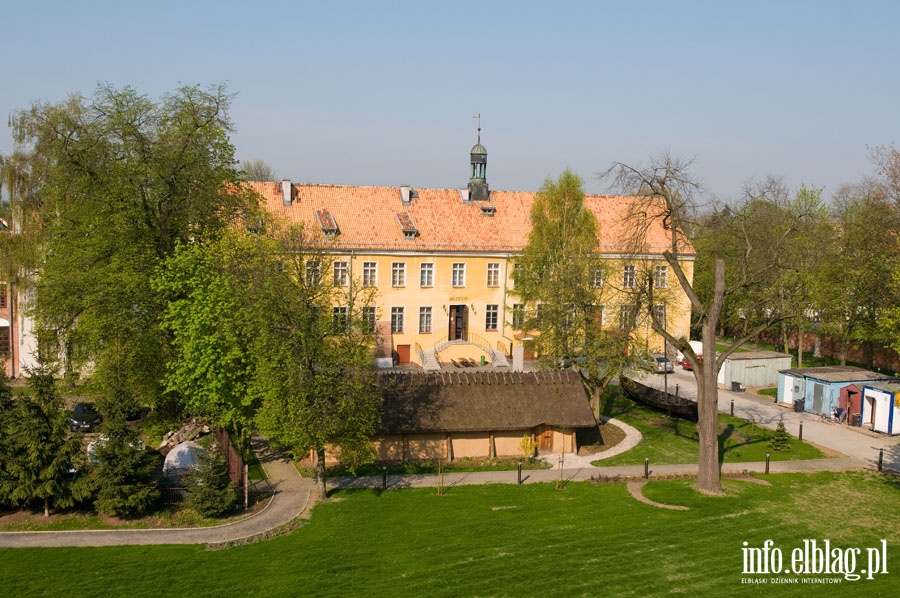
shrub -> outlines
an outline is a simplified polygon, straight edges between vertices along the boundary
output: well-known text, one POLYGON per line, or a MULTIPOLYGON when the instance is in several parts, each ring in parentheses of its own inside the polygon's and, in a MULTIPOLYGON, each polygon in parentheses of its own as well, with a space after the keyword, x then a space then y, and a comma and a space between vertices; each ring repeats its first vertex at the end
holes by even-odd
POLYGON ((185 477, 187 492, 184 504, 204 517, 213 517, 221 515, 233 509, 238 500, 236 489, 231 485, 226 459, 214 450, 209 453, 200 457, 199 466, 185 477))
POLYGON ((774 451, 779 452, 787 452, 791 450, 790 440, 790 436, 786 430, 783 420, 780 420, 772 437, 769 443, 769 448, 774 451))

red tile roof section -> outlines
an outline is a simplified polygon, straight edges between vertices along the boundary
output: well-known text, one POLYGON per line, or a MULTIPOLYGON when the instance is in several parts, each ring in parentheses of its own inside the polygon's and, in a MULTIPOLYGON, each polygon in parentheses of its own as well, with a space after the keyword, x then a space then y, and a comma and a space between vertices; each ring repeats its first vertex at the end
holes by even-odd
MULTIPOLYGON (((346 249, 438 251, 519 251, 526 245, 531 226, 529 212, 535 196, 533 192, 491 190, 490 198, 496 209, 494 216, 486 217, 476 202, 462 203, 458 189, 418 189, 419 198, 407 206, 402 206, 397 187, 350 186, 294 184, 292 206, 283 206, 281 182, 250 182, 248 186, 261 195, 263 206, 276 217, 297 224, 302 223, 310 230, 321 230, 315 216, 317 210, 330 210, 342 233, 337 238, 337 247, 346 249), (401 211, 407 211, 418 229, 418 236, 412 239, 404 238, 394 215, 401 211)), ((640 199, 620 196, 587 195, 586 206, 594 212, 598 221, 600 249, 605 252, 626 252, 627 215, 629 206, 640 199)), ((668 247, 669 234, 657 220, 647 232, 646 252, 659 253, 668 247)), ((681 252, 693 255, 693 248, 685 242, 681 252)))

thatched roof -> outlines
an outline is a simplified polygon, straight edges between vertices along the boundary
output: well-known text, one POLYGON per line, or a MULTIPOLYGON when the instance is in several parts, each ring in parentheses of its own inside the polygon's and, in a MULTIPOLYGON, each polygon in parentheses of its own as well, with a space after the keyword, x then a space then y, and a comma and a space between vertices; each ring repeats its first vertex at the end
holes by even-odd
POLYGON ((570 371, 520 373, 480 372, 447 372, 428 374, 383 374, 380 378, 384 400, 383 413, 383 432, 388 433, 406 433, 521 430, 543 425, 571 428, 592 427, 596 425, 580 376, 570 371))

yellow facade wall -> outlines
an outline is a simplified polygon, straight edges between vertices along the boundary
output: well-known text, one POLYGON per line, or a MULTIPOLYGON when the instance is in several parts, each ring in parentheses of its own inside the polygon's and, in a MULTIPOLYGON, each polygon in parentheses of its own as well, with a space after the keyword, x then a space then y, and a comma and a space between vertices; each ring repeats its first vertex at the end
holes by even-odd
MULTIPOLYGON (((391 322, 392 308, 403 308, 403 331, 392 333, 392 348, 404 345, 410 346, 411 363, 419 363, 416 349, 430 350, 451 338, 451 313, 455 306, 465 306, 468 320, 467 332, 473 344, 446 346, 440 354, 441 361, 446 364, 452 359, 467 358, 478 361, 485 352, 476 345, 480 343, 493 349, 509 354, 513 345, 518 344, 515 334, 522 331, 512 328, 512 306, 518 302, 511 276, 515 260, 515 254, 456 253, 452 254, 425 254, 413 252, 368 252, 334 256, 334 261, 348 261, 350 275, 358 284, 362 282, 365 262, 375 263, 376 319, 383 322, 391 322), (431 307, 431 331, 420 331, 420 309, 424 307, 431 307), (453 285, 453 267, 454 263, 465 264, 465 280, 463 285, 453 285), (392 284, 393 263, 404 264, 404 278, 401 285, 392 284), (496 330, 487 329, 487 309, 489 305, 497 306, 496 330), (421 285, 421 264, 431 264, 431 285, 421 285), (489 285, 488 270, 490 264, 499 270, 494 284, 489 285)), ((644 257, 612 256, 604 261, 603 323, 606 328, 620 327, 620 307, 630 300, 623 286, 623 272, 626 265, 634 266, 638 277, 660 266, 668 266, 661 257, 644 257)), ((667 329, 677 336, 690 334, 690 305, 673 272, 669 267, 667 287, 654 289, 656 302, 665 305, 667 329)), ((641 318, 633 333, 638 345, 652 352, 663 352, 663 338, 651 331, 648 318, 641 318)), ((688 280, 692 280, 694 262, 690 259, 680 262, 688 280)))

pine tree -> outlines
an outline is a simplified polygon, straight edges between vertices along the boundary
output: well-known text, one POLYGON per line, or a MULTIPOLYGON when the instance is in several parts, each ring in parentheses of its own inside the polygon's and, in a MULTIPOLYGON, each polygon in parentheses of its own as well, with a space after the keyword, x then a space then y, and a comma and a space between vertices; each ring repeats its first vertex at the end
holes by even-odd
POLYGON ((783 419, 779 421, 774 434, 769 443, 769 448, 774 451, 779 452, 789 452, 791 449, 790 440, 790 436, 787 431, 784 424, 783 419))

